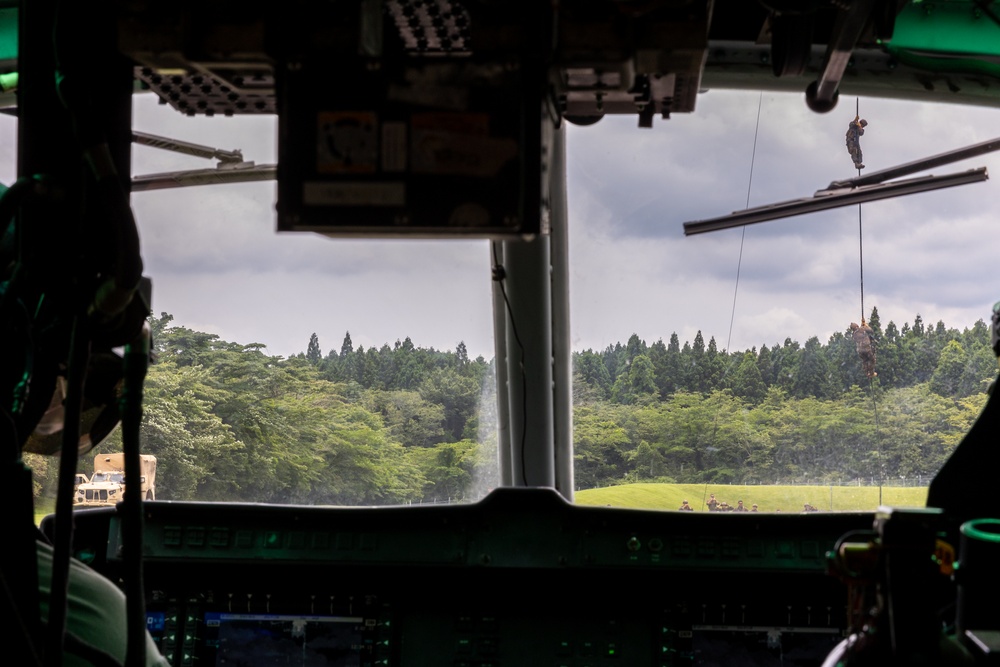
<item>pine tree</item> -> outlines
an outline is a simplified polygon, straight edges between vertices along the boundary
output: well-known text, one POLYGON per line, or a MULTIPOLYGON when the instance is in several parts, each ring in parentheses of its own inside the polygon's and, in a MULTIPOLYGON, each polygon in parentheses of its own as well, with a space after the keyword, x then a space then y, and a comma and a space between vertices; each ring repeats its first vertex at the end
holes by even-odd
MULTIPOLYGON (((578 377, 590 387, 595 395, 601 398, 608 398, 612 383, 611 378, 600 355, 589 350, 573 355, 574 370, 578 377)), ((576 383, 576 377, 573 382, 576 383)))
POLYGON ((306 360, 313 365, 317 365, 322 359, 322 353, 319 344, 317 335, 315 332, 311 334, 306 353, 306 360))
POLYGON ((878 312, 877 307, 873 307, 868 321, 868 325, 872 330, 875 337, 876 341, 880 341, 882 337, 883 333, 881 328, 880 319, 878 312))
POLYGON ((630 364, 639 354, 644 354, 646 350, 646 343, 640 339, 634 332, 628 340, 625 348, 627 364, 630 364))
POLYGON ((695 337, 689 358, 690 366, 688 373, 689 380, 688 383, 691 389, 698 392, 706 393, 712 389, 709 385, 710 370, 707 366, 706 359, 705 342, 701 331, 698 330, 695 337))
POLYGON ((466 345, 465 345, 464 341, 460 341, 456 348, 455 357, 458 369, 461 371, 469 366, 469 359, 466 345))
POLYGON ((757 364, 760 375, 766 386, 770 385, 773 380, 773 373, 771 355, 771 351, 766 344, 762 344, 757 359, 757 364))

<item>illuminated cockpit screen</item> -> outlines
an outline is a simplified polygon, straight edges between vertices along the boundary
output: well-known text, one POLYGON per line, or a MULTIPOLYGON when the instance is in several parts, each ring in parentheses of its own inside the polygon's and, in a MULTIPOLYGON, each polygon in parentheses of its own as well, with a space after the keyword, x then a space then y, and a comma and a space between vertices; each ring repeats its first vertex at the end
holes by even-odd
POLYGON ((241 614, 212 612, 204 615, 205 650, 209 659, 205 664, 213 664, 219 667, 237 665, 251 667, 282 664, 303 667, 360 667, 365 649, 363 637, 364 619, 360 617, 346 616, 283 615, 267 614, 241 614), (215 653, 213 662, 210 653, 215 653))

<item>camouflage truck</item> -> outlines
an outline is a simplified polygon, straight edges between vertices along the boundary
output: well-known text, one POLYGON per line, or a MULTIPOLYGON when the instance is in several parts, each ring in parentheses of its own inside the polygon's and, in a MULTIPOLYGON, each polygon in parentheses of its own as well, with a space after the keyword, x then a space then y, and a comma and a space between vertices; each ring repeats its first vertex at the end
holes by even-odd
MULTIPOLYGON (((74 498, 74 507, 83 507, 112 506, 122 500, 125 488, 124 463, 124 453, 96 455, 94 462, 94 472, 89 481, 78 486, 74 498)), ((142 495, 145 500, 155 500, 156 457, 151 455, 140 455, 141 476, 140 481, 142 495)))

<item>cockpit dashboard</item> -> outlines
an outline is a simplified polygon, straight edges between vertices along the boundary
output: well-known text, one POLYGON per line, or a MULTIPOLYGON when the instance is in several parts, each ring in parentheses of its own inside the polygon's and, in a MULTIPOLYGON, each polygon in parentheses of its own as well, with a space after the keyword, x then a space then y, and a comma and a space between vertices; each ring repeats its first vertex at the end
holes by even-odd
MULTIPOLYGON (((845 584, 828 575, 828 556, 842 534, 872 529, 871 513, 701 514, 574 506, 547 489, 497 489, 477 504, 457 506, 342 508, 155 502, 144 504, 144 557, 149 629, 173 665, 231 664, 247 654, 274 656, 285 664, 376 665, 734 665, 817 664, 842 639, 847 624, 845 584)), ((76 553, 113 578, 121 575, 121 522, 112 508, 77 512, 76 553)))

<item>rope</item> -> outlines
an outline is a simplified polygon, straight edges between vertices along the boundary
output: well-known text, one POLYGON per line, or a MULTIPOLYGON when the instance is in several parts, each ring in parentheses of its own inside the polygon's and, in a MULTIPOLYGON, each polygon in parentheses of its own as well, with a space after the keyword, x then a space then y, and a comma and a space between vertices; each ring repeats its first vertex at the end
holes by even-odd
POLYGON ((882 494, 883 480, 883 465, 880 446, 880 432, 876 398, 873 378, 869 378, 870 392, 872 399, 875 429, 875 443, 878 471, 879 493, 879 506, 883 504, 882 494))
MULTIPOLYGON (((862 207, 860 202, 858 208, 859 249, 860 285, 861 313, 862 324, 865 320, 864 295, 864 281, 863 258, 863 237, 862 214, 862 207)), ((859 116, 859 98, 856 98, 856 117, 859 116)), ((860 178, 861 172, 859 167, 858 175, 860 178)))
POLYGON ((863 231, 862 222, 861 205, 859 202, 858 207, 858 218, 859 240, 859 255, 860 279, 861 318, 863 323, 865 321, 864 288, 863 248, 863 231))
MULTIPOLYGON (((875 450, 878 470, 879 500, 879 506, 883 504, 883 465, 880 444, 880 433, 874 377, 869 377, 869 389, 872 400, 875 431, 875 450)), ((861 317, 862 326, 865 322, 864 287, 863 240, 862 206, 859 202, 858 207, 859 254, 861 317)), ((859 105, 859 98, 856 98, 856 117, 860 116, 859 105)), ((857 174, 861 175, 860 167, 857 174)))
MULTIPOLYGON (((730 353, 731 338, 735 315, 742 259, 745 237, 746 225, 743 225, 742 230, 738 263, 729 331, 727 339, 726 352, 730 353)), ((759 97, 754 139, 748 183, 747 194, 745 208, 748 209, 750 197, 757 139, 758 138, 760 114, 762 102, 762 90, 759 97)))

